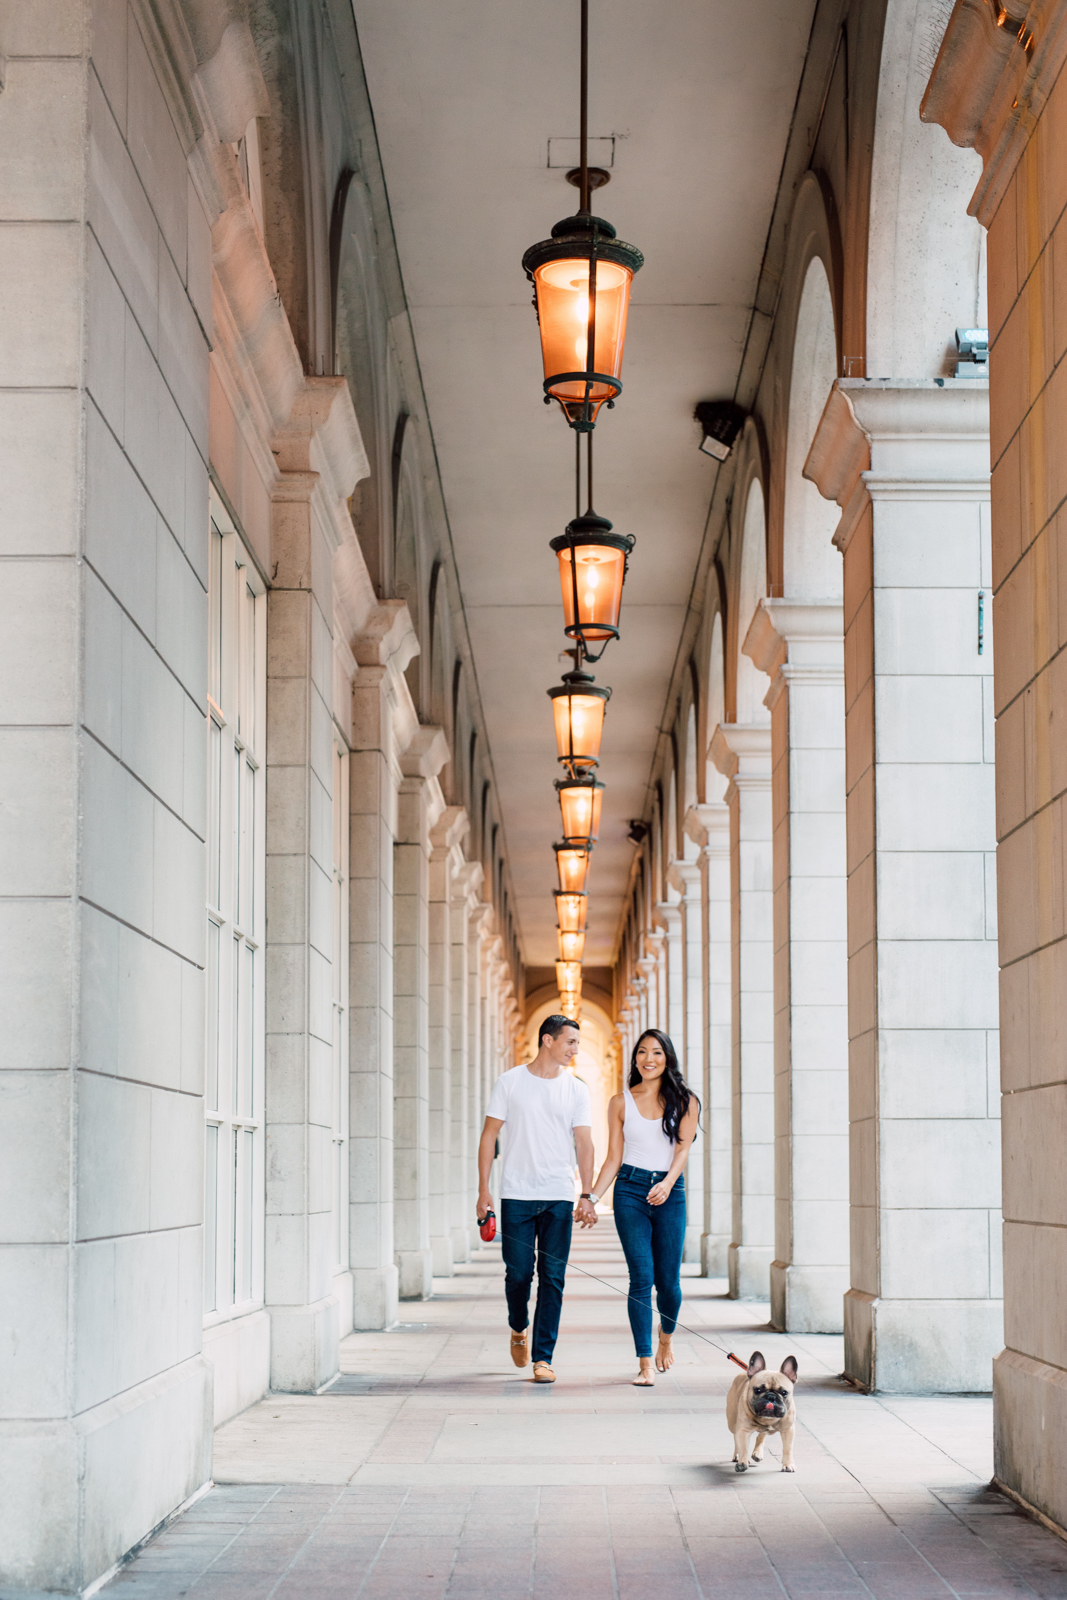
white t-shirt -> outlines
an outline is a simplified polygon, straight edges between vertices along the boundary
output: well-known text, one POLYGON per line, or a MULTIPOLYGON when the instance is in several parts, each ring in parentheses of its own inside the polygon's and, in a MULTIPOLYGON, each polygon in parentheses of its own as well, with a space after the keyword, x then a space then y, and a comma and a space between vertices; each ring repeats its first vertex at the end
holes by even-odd
POLYGON ((526 1200, 573 1201, 576 1155, 573 1128, 591 1126, 591 1104, 588 1086, 564 1069, 554 1078, 540 1078, 521 1065, 501 1073, 493 1085, 486 1115, 504 1121, 502 1157, 501 1198, 526 1200))

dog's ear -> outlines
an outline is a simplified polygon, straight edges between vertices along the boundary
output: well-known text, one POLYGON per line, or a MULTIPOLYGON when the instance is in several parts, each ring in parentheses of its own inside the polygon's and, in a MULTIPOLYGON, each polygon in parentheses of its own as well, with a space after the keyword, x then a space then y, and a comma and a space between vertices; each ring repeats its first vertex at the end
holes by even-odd
POLYGON ((798 1380, 798 1366, 795 1356, 789 1355, 784 1360, 780 1368, 781 1373, 787 1377, 794 1385, 798 1380))
POLYGON ((766 1364, 763 1355, 758 1351, 754 1351, 751 1357, 748 1366, 747 1373, 750 1378, 765 1369, 766 1364))

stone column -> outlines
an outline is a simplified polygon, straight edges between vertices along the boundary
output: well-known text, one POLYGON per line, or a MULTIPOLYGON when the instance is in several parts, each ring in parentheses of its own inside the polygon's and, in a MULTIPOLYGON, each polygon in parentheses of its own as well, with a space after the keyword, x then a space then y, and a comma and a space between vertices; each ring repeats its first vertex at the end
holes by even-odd
POLYGON ((773 912, 772 812, 771 807, 771 729, 761 725, 719 724, 709 750, 715 765, 729 781, 725 799, 730 811, 731 866, 731 1065, 733 1229, 728 1255, 730 1297, 768 1299, 774 1233, 773 912))
POLYGON ((342 493, 316 440, 321 429, 347 436, 349 467, 364 457, 346 379, 312 378, 272 443, 280 474, 272 492, 271 547, 274 577, 267 598, 266 933, 266 1221, 264 1241, 265 1301, 271 1320, 271 1389, 312 1393, 337 1372, 339 1360, 339 1302, 333 1286, 332 1197, 333 958, 332 807, 333 767, 332 533, 323 496, 336 503, 342 493))
MULTIPOLYGON (((434 1276, 451 1276, 454 1270, 453 1231, 461 1213, 453 1213, 453 1097, 454 1041, 462 1038, 461 1012, 454 1010, 453 958, 455 940, 452 926, 454 879, 462 864, 460 842, 469 827, 466 811, 460 806, 446 807, 430 832, 429 895, 429 1150, 430 1237, 434 1276)), ((457 920, 464 917, 463 907, 456 907, 457 920)))
POLYGON ((451 945, 451 1129, 450 1196, 453 1259, 456 1263, 469 1261, 471 1249, 471 1219, 474 1215, 476 1142, 472 1144, 471 1085, 473 1074, 473 1043, 470 1026, 469 924, 482 874, 480 863, 460 861, 453 871, 450 911, 451 945))
POLYGON ((775 1259, 770 1268, 771 1320, 777 1328, 800 1332, 840 1332, 843 1296, 848 1287, 849 1234, 848 1061, 844 727, 842 606, 839 602, 764 599, 755 613, 743 649, 772 683, 765 700, 772 717, 772 790, 774 825, 775 1198, 775 1259))
POLYGON ((430 832, 444 808, 437 776, 449 753, 442 729, 420 726, 400 760, 403 772, 398 801, 398 837, 395 851, 394 936, 394 988, 396 1023, 394 1057, 396 1253, 400 1299, 426 1299, 432 1295, 433 1257, 430 1240, 429 892, 430 832))
POLYGON ((720 1278, 728 1277, 728 1252, 733 1230, 732 1134, 732 983, 730 810, 724 802, 711 802, 690 809, 686 818, 686 832, 701 848, 699 866, 702 915, 702 1020, 705 1055, 703 1184, 705 1212, 701 1249, 702 1276, 720 1278))
POLYGON ((350 1257, 354 1275, 354 1316, 356 1328, 388 1328, 397 1318, 398 1280, 394 1240, 394 862, 398 825, 398 792, 402 777, 399 755, 416 732, 417 719, 403 671, 419 649, 404 601, 382 601, 352 644, 359 669, 352 688, 353 753, 350 759, 350 1153, 349 1179, 350 1257))
POLYGON ((991 661, 988 625, 978 653, 978 596, 990 584, 987 393, 981 380, 879 384, 843 379, 832 391, 804 471, 845 509, 834 540, 844 553, 851 1155, 851 1286, 845 1300, 846 1371, 869 1388, 911 1392, 987 1390, 1002 1331, 999 1272, 1000 1190, 991 661))
POLYGON ((698 861, 674 861, 668 870, 668 882, 682 898, 668 909, 668 963, 678 967, 677 978, 671 970, 669 977, 671 1035, 675 1040, 684 1077, 702 1100, 700 1127, 686 1170, 687 1230, 683 1260, 699 1264, 702 1260, 701 1240, 704 1230, 704 1165, 707 1121, 702 1108, 706 1098, 703 999, 703 911, 701 893, 701 870, 698 861), (672 928, 672 919, 677 918, 677 935, 672 928))

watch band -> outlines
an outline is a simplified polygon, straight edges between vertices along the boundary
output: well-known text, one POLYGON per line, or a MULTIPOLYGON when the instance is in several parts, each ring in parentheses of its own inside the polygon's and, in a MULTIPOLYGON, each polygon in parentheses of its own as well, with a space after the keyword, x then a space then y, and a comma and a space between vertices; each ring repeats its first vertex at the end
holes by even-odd
POLYGON ((591 1192, 584 1192, 580 1195, 580 1199, 587 1200, 592 1198, 591 1192))

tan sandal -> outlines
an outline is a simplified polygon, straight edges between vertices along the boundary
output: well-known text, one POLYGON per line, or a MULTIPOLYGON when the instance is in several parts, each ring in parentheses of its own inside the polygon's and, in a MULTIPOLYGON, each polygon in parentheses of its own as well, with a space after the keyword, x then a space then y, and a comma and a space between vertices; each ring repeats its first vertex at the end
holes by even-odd
POLYGON ((655 1360, 656 1370, 665 1374, 674 1363, 672 1335, 665 1335, 660 1328, 658 1338, 659 1342, 655 1360))

